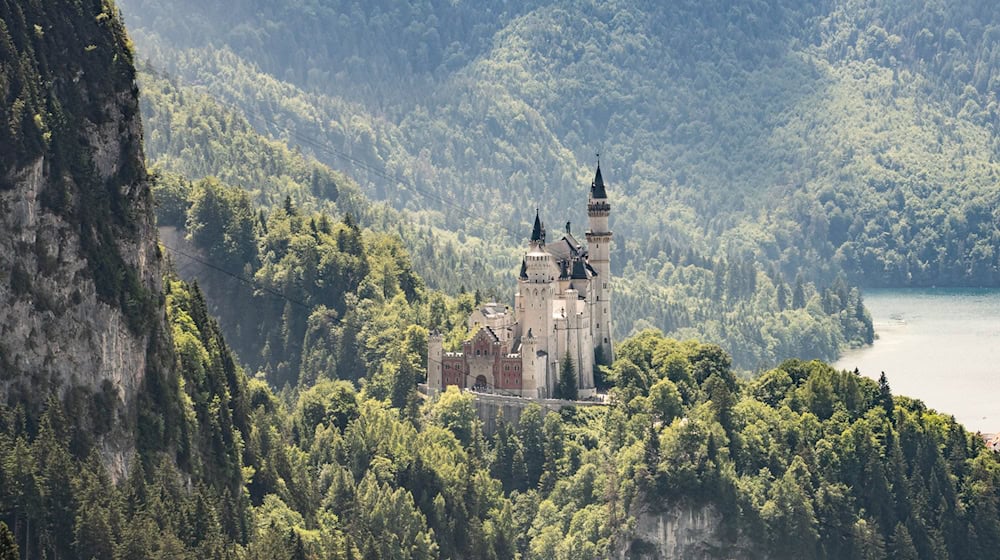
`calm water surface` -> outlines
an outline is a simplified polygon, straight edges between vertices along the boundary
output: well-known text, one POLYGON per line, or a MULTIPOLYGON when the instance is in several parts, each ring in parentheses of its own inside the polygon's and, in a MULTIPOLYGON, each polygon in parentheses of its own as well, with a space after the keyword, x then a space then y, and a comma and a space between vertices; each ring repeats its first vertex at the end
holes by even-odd
POLYGON ((894 394, 915 397, 939 412, 951 414, 971 431, 1000 432, 1000 289, 909 289, 905 290, 869 290, 864 293, 865 303, 872 314, 877 338, 873 346, 847 352, 834 367, 852 370, 857 367, 863 375, 876 379, 884 370, 894 394))

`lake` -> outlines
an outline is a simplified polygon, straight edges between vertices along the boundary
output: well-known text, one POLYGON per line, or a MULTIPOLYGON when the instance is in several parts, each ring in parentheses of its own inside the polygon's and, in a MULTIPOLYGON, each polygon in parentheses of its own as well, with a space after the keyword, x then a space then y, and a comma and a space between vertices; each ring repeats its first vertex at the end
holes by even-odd
POLYGON ((847 370, 859 369, 863 375, 876 379, 884 371, 894 394, 920 399, 930 408, 952 415, 969 430, 990 433, 1000 431, 1000 289, 893 289, 889 290, 865 290, 865 304, 872 314, 877 338, 873 346, 846 352, 834 365, 847 370))

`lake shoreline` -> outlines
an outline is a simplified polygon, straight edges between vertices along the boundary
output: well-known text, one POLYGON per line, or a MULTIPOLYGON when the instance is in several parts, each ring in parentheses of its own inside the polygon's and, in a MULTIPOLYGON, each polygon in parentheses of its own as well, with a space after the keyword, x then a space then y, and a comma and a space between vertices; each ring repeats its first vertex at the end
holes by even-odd
POLYGON ((894 394, 918 399, 939 412, 952 415, 969 430, 991 433, 1000 431, 1000 401, 994 395, 1000 394, 1000 289, 982 288, 921 288, 891 289, 881 288, 864 290, 865 304, 871 313, 877 337, 873 345, 845 351, 833 365, 837 368, 852 371, 856 368, 865 376, 876 379, 884 370, 894 394))

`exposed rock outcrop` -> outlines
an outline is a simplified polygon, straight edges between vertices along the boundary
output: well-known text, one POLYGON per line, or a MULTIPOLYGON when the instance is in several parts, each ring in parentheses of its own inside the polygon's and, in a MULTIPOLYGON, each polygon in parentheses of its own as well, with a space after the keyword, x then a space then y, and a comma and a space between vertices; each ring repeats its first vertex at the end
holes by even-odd
POLYGON ((2 67, 12 101, 2 122, 19 124, 7 139, 15 145, 0 160, 0 322, 0 392, 7 404, 24 406, 30 414, 51 397, 77 400, 74 408, 85 415, 73 421, 91 430, 113 473, 123 475, 134 449, 135 400, 146 372, 170 367, 168 349, 161 297, 161 258, 157 245, 150 187, 142 156, 142 131, 127 39, 109 3, 70 8, 61 4, 20 7, 3 2, 5 50, 13 47, 16 63, 2 67), (17 111, 38 111, 28 121, 17 111), (103 65, 106 75, 95 72, 103 65), (37 21, 53 22, 43 27, 37 21))
POLYGON ((670 559, 697 560, 713 560, 744 559, 756 557, 746 539, 738 535, 729 535, 723 528, 723 520, 721 515, 714 507, 679 504, 664 511, 656 512, 644 511, 637 514, 634 527, 617 557, 622 560, 666 560, 670 559))

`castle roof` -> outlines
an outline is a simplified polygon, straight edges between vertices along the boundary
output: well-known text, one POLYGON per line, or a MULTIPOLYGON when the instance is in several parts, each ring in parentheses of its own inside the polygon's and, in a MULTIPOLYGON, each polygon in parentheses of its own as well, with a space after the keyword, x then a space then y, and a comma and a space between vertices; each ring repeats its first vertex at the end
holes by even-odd
POLYGON ((471 341, 477 338, 485 337, 491 342, 495 343, 500 342, 499 338, 490 326, 483 326, 469 337, 465 340, 467 342, 471 341))
POLYGON ((499 338, 490 326, 486 326, 482 329, 485 330, 489 336, 491 340, 491 342, 500 342, 499 338))
POLYGON ((591 199, 607 199, 607 196, 604 183, 601 172, 600 164, 598 163, 594 180, 591 187, 591 199))
POLYGON ((550 254, 558 260, 569 260, 585 256, 587 253, 575 238, 570 234, 564 234, 560 240, 550 244, 545 245, 545 251, 550 254))
POLYGON ((506 314, 506 308, 505 306, 495 302, 489 302, 491 303, 486 303, 481 306, 480 310, 484 317, 489 318, 495 318, 506 314))
POLYGON ((536 208, 536 215, 534 223, 532 232, 531 241, 545 243, 545 231, 544 224, 541 222, 539 214, 536 208))
POLYGON ((583 261, 578 259, 573 262, 573 268, 571 278, 575 280, 580 279, 588 279, 589 277, 588 272, 585 265, 583 261))

